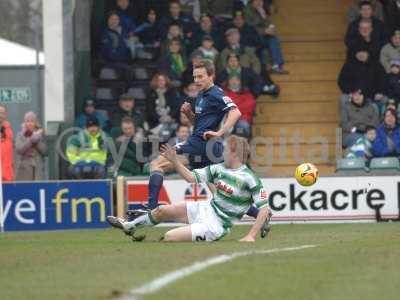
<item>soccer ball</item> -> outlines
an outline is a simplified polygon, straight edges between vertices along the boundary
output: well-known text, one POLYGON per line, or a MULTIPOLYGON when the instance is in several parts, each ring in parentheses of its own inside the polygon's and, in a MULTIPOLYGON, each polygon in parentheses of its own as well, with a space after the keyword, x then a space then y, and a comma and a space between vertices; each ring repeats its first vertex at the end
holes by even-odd
POLYGON ((303 163, 297 167, 295 173, 295 177, 298 183, 303 186, 310 186, 314 184, 317 180, 318 178, 318 170, 313 164, 309 163, 303 163))

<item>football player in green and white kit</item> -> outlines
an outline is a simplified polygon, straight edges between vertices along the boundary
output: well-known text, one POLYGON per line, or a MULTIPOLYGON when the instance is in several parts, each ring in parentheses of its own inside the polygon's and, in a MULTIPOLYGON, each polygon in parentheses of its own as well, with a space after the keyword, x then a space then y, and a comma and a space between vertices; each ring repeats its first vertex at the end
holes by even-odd
POLYGON ((212 199, 208 201, 190 202, 161 206, 129 222, 123 219, 111 216, 107 217, 108 222, 113 226, 121 229, 128 234, 132 234, 138 229, 145 226, 152 226, 165 221, 173 221, 190 224, 170 230, 164 236, 164 241, 217 241, 229 233, 233 221, 239 220, 248 210, 253 203, 259 209, 259 213, 251 229, 240 241, 254 242, 258 233, 262 228, 265 222, 269 221, 270 215, 266 193, 259 178, 246 165, 249 152, 249 146, 247 140, 238 136, 232 135, 227 138, 224 150, 224 162, 191 171, 184 166, 178 159, 174 148, 164 144, 162 151, 162 155, 172 162, 177 172, 187 181, 193 183, 213 183, 216 189, 212 199))

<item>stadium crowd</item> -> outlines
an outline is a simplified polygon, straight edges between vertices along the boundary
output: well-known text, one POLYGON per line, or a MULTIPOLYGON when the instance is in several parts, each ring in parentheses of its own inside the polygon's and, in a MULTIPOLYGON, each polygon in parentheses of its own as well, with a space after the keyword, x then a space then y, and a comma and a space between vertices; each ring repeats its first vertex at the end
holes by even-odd
POLYGON ((343 146, 346 150, 345 154, 347 158, 361 157, 367 162, 374 157, 400 156, 400 129, 398 120, 400 113, 400 0, 379 1, 375 0, 362 1, 356 0, 351 6, 348 13, 348 26, 344 41, 347 49, 345 62, 338 77, 338 84, 342 93, 340 101, 341 125, 343 132, 343 146))

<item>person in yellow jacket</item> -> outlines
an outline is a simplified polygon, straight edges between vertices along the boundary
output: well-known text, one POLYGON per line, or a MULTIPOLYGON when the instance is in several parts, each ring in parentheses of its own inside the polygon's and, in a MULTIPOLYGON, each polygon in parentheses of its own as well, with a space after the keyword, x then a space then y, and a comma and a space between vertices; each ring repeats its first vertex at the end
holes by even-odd
POLYGON ((67 145, 66 154, 71 165, 69 169, 70 176, 75 179, 98 179, 105 178, 106 174, 107 146, 107 136, 100 128, 99 121, 94 117, 89 117, 86 122, 86 129, 71 137, 67 145))

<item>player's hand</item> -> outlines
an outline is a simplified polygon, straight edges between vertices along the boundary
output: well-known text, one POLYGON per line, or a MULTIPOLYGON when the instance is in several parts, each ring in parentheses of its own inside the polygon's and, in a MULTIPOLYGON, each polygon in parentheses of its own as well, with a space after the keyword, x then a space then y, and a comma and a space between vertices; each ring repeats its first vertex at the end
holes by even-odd
POLYGON ((205 133, 204 131, 203 138, 206 140, 214 138, 220 137, 224 134, 223 133, 219 131, 215 132, 217 131, 206 131, 205 133))
POLYGON ((161 147, 161 155, 167 159, 172 162, 176 161, 177 159, 176 149, 172 147, 168 144, 163 144, 161 147))
POLYGON ((239 242, 255 242, 255 238, 247 235, 246 236, 239 240, 239 242))
POLYGON ((184 102, 181 107, 180 111, 186 115, 191 114, 193 113, 191 108, 191 104, 188 102, 184 102))

